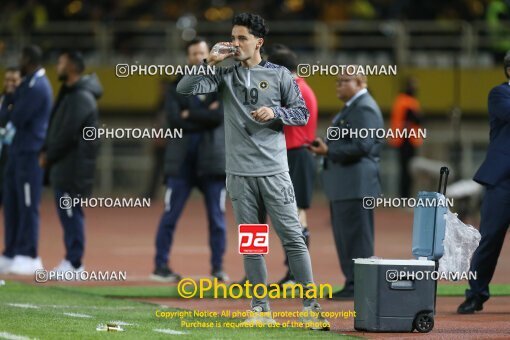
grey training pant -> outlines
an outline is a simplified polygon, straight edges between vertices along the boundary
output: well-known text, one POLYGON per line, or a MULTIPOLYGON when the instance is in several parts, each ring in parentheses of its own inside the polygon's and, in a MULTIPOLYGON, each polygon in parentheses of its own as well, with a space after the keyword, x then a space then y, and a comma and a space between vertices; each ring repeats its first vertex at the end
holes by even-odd
MULTIPOLYGON (((264 223, 266 211, 271 219, 272 225, 280 239, 289 260, 290 268, 297 282, 303 285, 303 291, 306 292, 306 285, 314 282, 309 253, 305 244, 301 226, 299 221, 292 182, 288 172, 283 172, 275 175, 256 177, 227 174, 227 190, 231 198, 237 224, 251 224, 264 223)), ((253 285, 261 283, 267 284, 267 271, 264 257, 259 254, 244 255, 244 265, 247 278, 253 285)), ((253 297, 250 307, 261 306, 265 312, 269 310, 268 298, 260 299, 253 297)), ((310 305, 316 299, 303 299, 305 307, 310 305)))

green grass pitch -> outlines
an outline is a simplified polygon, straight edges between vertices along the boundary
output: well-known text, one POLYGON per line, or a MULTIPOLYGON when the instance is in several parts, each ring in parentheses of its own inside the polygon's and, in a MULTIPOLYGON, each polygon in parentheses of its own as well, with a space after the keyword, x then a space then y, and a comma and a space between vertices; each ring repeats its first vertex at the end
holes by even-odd
MULTIPOLYGON (((70 339, 112 338, 135 339, 161 339, 176 335, 192 339, 258 339, 262 338, 281 339, 293 339, 343 337, 341 334, 330 332, 316 332, 293 328, 278 329, 256 328, 245 329, 219 328, 187 328, 181 327, 179 318, 167 319, 155 317, 156 310, 167 311, 177 309, 166 309, 154 304, 125 300, 129 298, 178 298, 176 286, 60 286, 32 285, 9 281, 4 286, 0 286, 0 337, 12 337, 46 339, 70 339), (95 329, 99 325, 113 321, 121 322, 124 332, 100 332, 95 329)), ((462 296, 468 285, 462 284, 439 284, 438 289, 438 296, 462 296)), ((491 285, 491 295, 496 296, 510 296, 510 285, 491 285)), ((219 322, 230 322, 234 319, 221 318, 213 319, 187 318, 186 321, 219 322)), ((341 287, 334 287, 335 291, 341 287)))
MULTIPOLYGON (((7 281, 5 285, 0 287, 0 337, 12 337, 46 339, 90 339, 95 338, 142 339, 162 339, 171 337, 173 332, 184 332, 176 335, 188 339, 258 339, 262 338, 293 339, 342 337, 341 334, 330 332, 317 332, 292 328, 279 329, 255 328, 246 329, 218 328, 181 328, 179 319, 162 319, 155 316, 156 310, 168 311, 173 309, 165 309, 157 305, 108 297, 98 294, 99 287, 73 287, 39 286, 7 281), (125 332, 102 332, 95 330, 98 324, 110 322, 110 321, 121 321, 125 332), (161 333, 162 329, 168 333, 161 333)), ((123 295, 138 296, 148 288, 131 287, 131 293, 121 287, 110 287, 108 291, 112 294, 119 288, 123 295)), ((212 319, 190 318, 186 321, 217 321, 222 322, 233 321, 233 319, 222 318, 212 319)), ((169 287, 152 287, 166 289, 167 293, 169 287)))

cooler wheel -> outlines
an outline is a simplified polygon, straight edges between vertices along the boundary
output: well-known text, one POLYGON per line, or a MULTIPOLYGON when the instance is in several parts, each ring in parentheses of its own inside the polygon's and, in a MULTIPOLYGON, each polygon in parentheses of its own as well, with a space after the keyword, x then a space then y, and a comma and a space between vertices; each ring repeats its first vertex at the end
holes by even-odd
POLYGON ((419 313, 415 318, 414 323, 414 327, 418 332, 423 333, 427 333, 429 332, 433 329, 434 325, 434 319, 432 314, 430 313, 419 313))

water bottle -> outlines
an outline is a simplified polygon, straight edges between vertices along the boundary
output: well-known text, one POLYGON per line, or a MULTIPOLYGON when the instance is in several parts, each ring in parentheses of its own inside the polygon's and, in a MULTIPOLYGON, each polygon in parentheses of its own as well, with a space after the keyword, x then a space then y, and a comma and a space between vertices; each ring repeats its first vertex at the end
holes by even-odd
POLYGON ((237 47, 229 45, 226 43, 221 43, 221 42, 214 45, 211 51, 212 54, 228 54, 237 52, 237 47))

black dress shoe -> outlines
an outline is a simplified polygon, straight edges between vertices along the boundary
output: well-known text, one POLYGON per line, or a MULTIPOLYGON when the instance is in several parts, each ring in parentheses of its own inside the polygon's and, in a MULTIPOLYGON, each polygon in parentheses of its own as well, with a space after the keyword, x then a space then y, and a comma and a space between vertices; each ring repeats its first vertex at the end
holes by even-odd
POLYGON ((353 300, 354 298, 354 291, 350 289, 343 289, 339 291, 332 294, 332 297, 329 299, 336 300, 353 300))
POLYGON ((483 310, 483 302, 480 298, 474 297, 470 297, 472 298, 468 298, 458 307, 457 312, 459 314, 472 314, 476 311, 480 311, 483 310))

